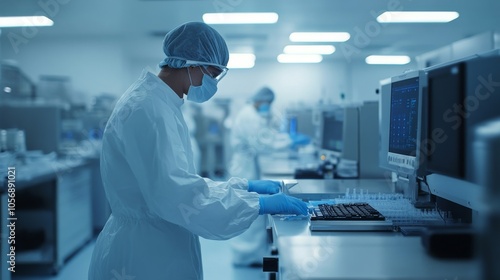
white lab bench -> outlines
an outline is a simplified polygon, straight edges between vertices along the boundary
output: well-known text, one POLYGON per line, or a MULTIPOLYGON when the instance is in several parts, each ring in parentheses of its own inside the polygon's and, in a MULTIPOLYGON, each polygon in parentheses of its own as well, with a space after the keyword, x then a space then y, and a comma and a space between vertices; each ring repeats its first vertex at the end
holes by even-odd
MULTIPOLYGON (((279 268, 275 276, 279 279, 414 279, 479 279, 480 271, 480 262, 476 260, 451 260, 439 259, 429 256, 422 245, 420 237, 411 236, 404 236, 398 232, 357 232, 309 231, 309 219, 290 219, 285 216, 270 216, 270 224, 273 235, 273 246, 277 249, 279 268)), ((317 200, 320 196, 327 197, 336 197, 345 193, 345 189, 355 187, 369 190, 369 192, 393 192, 393 187, 384 180, 298 180, 299 184, 290 190, 290 194, 305 199, 317 200)))

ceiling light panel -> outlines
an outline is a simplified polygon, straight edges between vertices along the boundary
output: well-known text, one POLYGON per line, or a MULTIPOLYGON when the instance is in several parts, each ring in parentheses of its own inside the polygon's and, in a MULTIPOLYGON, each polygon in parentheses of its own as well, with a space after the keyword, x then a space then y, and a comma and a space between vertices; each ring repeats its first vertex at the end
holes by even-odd
POLYGON ((0 28, 3 27, 16 27, 37 26, 51 26, 53 25, 53 21, 48 18, 44 16, 16 16, 14 17, 0 17, 0 28))
POLYGON ((383 13, 377 17, 377 21, 381 23, 444 23, 452 21, 459 17, 459 13, 452 11, 445 11, 441 12, 437 11, 388 11, 383 13))
POLYGON ((401 65, 408 64, 411 60, 412 59, 408 56, 402 55, 371 55, 367 57, 366 57, 365 61, 367 64, 386 65, 401 65))
POLYGON ((283 53, 288 54, 321 54, 326 55, 333 54, 335 51, 335 47, 332 45, 289 45, 284 47, 283 53))
POLYGON ((322 56, 317 54, 308 54, 310 55, 302 54, 279 54, 277 58, 278 62, 283 63, 318 63, 322 61, 322 56))
POLYGON ((350 34, 347 32, 292 32, 289 37, 290 41, 295 42, 344 42, 350 39, 350 34))
POLYGON ((277 13, 270 12, 268 13, 206 13, 202 16, 203 20, 206 24, 273 24, 277 22, 279 17, 277 13))
POLYGON ((255 64, 255 55, 252 53, 230 53, 229 57, 229 61, 227 66, 229 69, 242 68, 253 68, 255 64))

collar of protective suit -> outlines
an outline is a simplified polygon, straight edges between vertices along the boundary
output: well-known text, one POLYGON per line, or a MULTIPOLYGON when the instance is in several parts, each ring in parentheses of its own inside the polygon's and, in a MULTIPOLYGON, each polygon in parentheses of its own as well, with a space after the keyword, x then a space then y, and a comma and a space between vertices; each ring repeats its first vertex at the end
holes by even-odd
POLYGON ((156 75, 145 69, 141 73, 140 79, 144 79, 144 80, 151 88, 150 94, 156 94, 162 100, 168 103, 173 104, 177 107, 181 107, 184 103, 184 99, 179 98, 177 94, 164 82, 156 75))

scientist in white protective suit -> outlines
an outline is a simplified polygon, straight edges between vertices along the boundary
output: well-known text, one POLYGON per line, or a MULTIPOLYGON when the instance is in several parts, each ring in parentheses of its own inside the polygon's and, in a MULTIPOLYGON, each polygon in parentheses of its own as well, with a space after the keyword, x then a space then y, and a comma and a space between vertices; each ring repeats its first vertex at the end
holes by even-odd
POLYGON ((198 176, 195 172, 189 132, 181 112, 184 94, 191 101, 201 103, 211 98, 217 90, 217 84, 227 71, 228 49, 221 35, 208 25, 198 22, 189 22, 173 29, 164 37, 163 47, 166 57, 160 64, 161 70, 157 75, 144 71, 136 82, 130 86, 117 103, 105 129, 101 158, 101 170, 103 183, 112 213, 97 239, 90 264, 88 278, 93 280, 126 279, 203 279, 202 263, 199 236, 209 239, 228 239, 245 231, 259 215, 281 213, 307 215, 307 205, 301 200, 279 193, 278 182, 266 181, 253 181, 241 178, 232 178, 225 182, 218 182, 198 176))
MULTIPOLYGON (((232 155, 228 170, 231 176, 246 178, 252 180, 257 180, 261 179, 260 168, 258 161, 259 155, 280 151, 285 151, 290 148, 298 145, 307 144, 309 140, 305 135, 300 135, 293 137, 286 133, 280 133, 278 129, 273 127, 273 116, 271 113, 271 106, 275 98, 274 92, 268 87, 263 87, 253 95, 250 100, 237 114, 232 124, 230 139, 230 143, 232 151, 232 155)), ((245 232, 231 240, 232 261, 234 265, 239 266, 258 267, 262 266, 263 257, 269 254, 268 249, 267 234, 266 230, 267 224, 265 216, 259 216, 245 232)))

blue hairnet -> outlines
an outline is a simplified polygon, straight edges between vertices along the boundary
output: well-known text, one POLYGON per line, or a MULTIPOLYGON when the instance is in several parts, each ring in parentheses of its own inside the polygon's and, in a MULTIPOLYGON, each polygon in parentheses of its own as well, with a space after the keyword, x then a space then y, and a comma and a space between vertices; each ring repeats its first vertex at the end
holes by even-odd
POLYGON ((216 30, 204 23, 200 22, 189 22, 175 28, 166 34, 163 43, 163 51, 167 57, 159 64, 159 67, 168 66, 172 68, 181 68, 186 67, 186 60, 191 60, 212 63, 224 66, 227 66, 229 58, 229 52, 225 41, 222 37, 216 30))
POLYGON ((267 87, 263 87, 252 97, 252 101, 257 102, 269 102, 269 103, 273 102, 274 98, 274 93, 271 89, 267 87))

